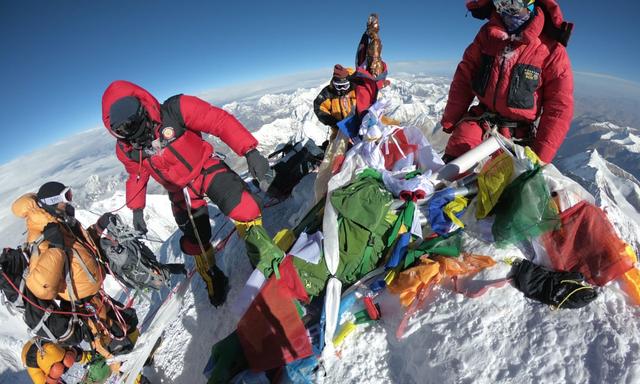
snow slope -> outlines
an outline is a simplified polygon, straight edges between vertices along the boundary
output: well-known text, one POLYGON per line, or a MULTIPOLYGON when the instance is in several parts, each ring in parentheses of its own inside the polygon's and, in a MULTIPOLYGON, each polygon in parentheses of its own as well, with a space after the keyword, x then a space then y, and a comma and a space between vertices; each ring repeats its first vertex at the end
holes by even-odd
POLYGON ((627 172, 640 179, 640 163, 638 160, 640 157, 640 129, 627 126, 620 126, 607 121, 596 121, 584 118, 575 120, 569 133, 564 143, 559 152, 560 157, 569 157, 575 155, 584 153, 585 150, 597 150, 602 157, 613 163, 627 172))
MULTIPOLYGON (((318 380, 327 383, 382 383, 561 382, 640 382, 640 333, 635 326, 638 312, 627 304, 615 284, 610 284, 592 305, 579 310, 554 312, 547 307, 527 300, 511 286, 492 290, 478 299, 469 299, 443 288, 434 291, 425 310, 412 319, 406 339, 397 341, 394 334, 402 312, 396 298, 386 295, 380 298, 384 320, 352 334, 341 351, 341 357, 320 373, 318 380)), ((122 168, 113 155, 113 140, 101 130, 84 133, 31 156, 0 166, 0 218, 3 224, 0 233, 8 245, 18 244, 23 224, 9 214, 9 205, 21 192, 33 190, 45 180, 58 179, 72 185, 80 198, 78 216, 86 226, 97 218, 93 213, 116 209, 124 204, 122 168)), ((228 304, 217 309, 209 305, 202 280, 196 276, 191 283, 177 320, 166 329, 163 344, 157 352, 154 366, 145 371, 154 383, 204 383, 202 372, 212 345, 234 329, 237 319, 229 315, 228 304)), ((290 137, 309 136, 318 142, 323 141, 327 131, 313 115, 312 102, 323 84, 313 87, 242 98, 224 106, 252 130, 261 142, 261 150, 267 152, 290 137)), ((590 190, 606 210, 621 235, 638 249, 640 228, 637 180, 594 150, 584 155, 574 141, 575 157, 567 155, 558 167, 590 190)), ((437 128, 448 91, 448 79, 425 76, 407 76, 392 80, 392 86, 382 93, 391 103, 391 117, 420 126, 437 148, 441 148, 447 137, 437 128)), ((166 239, 164 243, 149 243, 163 262, 184 260, 177 243, 176 229, 166 195, 149 195, 145 212, 151 238, 166 239)), ((21 323, 0 307, 0 383, 29 383, 17 358, 26 332, 21 323)), ((290 226, 310 207, 314 175, 309 175, 296 187, 294 197, 264 211, 265 226, 272 235, 281 227, 290 226)), ((251 271, 242 241, 234 234, 224 251, 216 257, 230 278, 229 302, 234 300, 251 271)), ((465 250, 501 258, 521 255, 520 249, 499 249, 465 235, 465 250)), ((232 229, 231 223, 212 206, 210 211, 215 242, 232 229)), ((501 262, 497 267, 478 276, 469 286, 478 288, 486 281, 505 276, 509 267, 501 262)), ((154 303, 138 305, 140 319, 156 307, 166 291, 153 297, 154 303)), ((231 155, 228 161, 241 170, 244 161, 231 155)), ((130 221, 130 212, 125 208, 121 213, 130 221)), ((193 260, 186 259, 187 266, 193 268, 193 260)), ((117 286, 110 282, 110 290, 116 292, 117 286)), ((625 141, 625 137, 615 136, 615 140, 625 141)))
POLYGON ((614 164, 606 160, 594 149, 561 160, 558 164, 559 169, 566 175, 577 181, 591 193, 596 199, 596 203, 603 208, 619 233, 621 237, 631 244, 636 250, 640 249, 640 182, 631 174, 614 164))

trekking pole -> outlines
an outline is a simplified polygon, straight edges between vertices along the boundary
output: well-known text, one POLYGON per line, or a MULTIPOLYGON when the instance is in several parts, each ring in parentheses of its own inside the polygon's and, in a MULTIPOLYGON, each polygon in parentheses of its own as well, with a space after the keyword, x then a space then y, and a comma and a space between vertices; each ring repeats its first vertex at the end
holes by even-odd
POLYGON ((147 235, 144 235, 142 238, 148 241, 153 242, 164 244, 162 243, 166 242, 160 239, 148 237, 147 235))
POLYGON ((199 233, 196 228, 195 221, 193 217, 192 212, 191 200, 188 191, 187 187, 186 186, 183 190, 183 194, 184 194, 187 207, 187 210, 190 221, 195 235, 199 245, 201 251, 203 256, 206 254, 205 249, 199 233))

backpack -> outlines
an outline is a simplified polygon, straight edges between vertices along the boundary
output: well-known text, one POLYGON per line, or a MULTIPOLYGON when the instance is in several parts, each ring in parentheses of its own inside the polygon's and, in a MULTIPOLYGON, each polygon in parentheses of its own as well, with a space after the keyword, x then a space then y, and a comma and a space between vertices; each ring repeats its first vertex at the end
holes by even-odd
POLYGON ((164 286, 168 286, 170 279, 168 268, 158 262, 154 254, 139 238, 139 233, 124 223, 118 215, 108 213, 102 216, 96 225, 101 234, 99 245, 101 249, 109 270, 116 278, 128 287, 134 289, 141 289, 150 288, 158 290, 164 286))
POLYGON ((88 331, 82 322, 71 314, 72 309, 69 303, 63 302, 59 304, 54 300, 43 300, 34 295, 26 286, 25 279, 29 271, 28 267, 31 251, 24 250, 37 248, 44 239, 42 235, 37 241, 17 248, 5 248, 0 257, 0 299, 3 305, 14 315, 21 315, 33 335, 64 346, 71 345, 76 345, 83 341, 88 331))
POLYGON ((324 151, 316 145, 314 141, 310 139, 305 139, 295 142, 290 141, 269 155, 268 159, 277 159, 277 162, 272 166, 275 176, 267 192, 270 196, 277 197, 284 197, 289 195, 302 178, 317 168, 322 161, 324 156, 324 151))
POLYGON ((585 282, 583 275, 577 272, 557 272, 537 265, 525 259, 513 263, 512 269, 512 276, 515 287, 522 292, 527 297, 558 308, 579 308, 585 306, 597 298, 597 291, 591 286, 585 282))
MULTIPOLYGON (((543 11, 545 18, 544 32, 549 36, 561 44, 566 47, 573 31, 574 24, 563 20, 562 12, 556 0, 538 0, 535 4, 543 11)), ((495 8, 491 0, 467 0, 466 7, 471 13, 473 17, 482 20, 490 18, 495 8)))

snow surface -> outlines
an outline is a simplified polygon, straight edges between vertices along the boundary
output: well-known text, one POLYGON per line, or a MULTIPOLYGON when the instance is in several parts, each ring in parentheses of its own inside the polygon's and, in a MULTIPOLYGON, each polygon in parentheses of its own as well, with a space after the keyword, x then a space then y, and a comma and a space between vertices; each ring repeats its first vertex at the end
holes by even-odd
MULTIPOLYGON (((378 297, 384 317, 378 324, 361 327, 347 339, 340 352, 340 358, 328 363, 316 380, 326 383, 425 383, 554 382, 631 383, 640 382, 640 333, 637 328, 638 310, 630 306, 614 282, 604 288, 596 301, 584 309, 552 311, 548 307, 526 299, 511 286, 493 289, 478 299, 469 299, 444 287, 434 290, 425 309, 410 321, 406 337, 398 342, 395 332, 403 312, 396 298, 387 294, 378 297)), ((57 179, 72 185, 79 197, 78 217, 86 225, 92 224, 98 213, 119 208, 124 203, 123 182, 126 176, 113 153, 113 140, 102 131, 93 130, 16 161, 0 166, 0 232, 8 246, 21 242, 23 223, 10 215, 10 203, 21 193, 33 190, 45 180, 57 179)), ((238 319, 231 316, 227 305, 215 309, 208 302, 203 281, 196 275, 185 295, 177 320, 167 327, 153 367, 146 368, 145 374, 155 383, 200 383, 206 381, 201 374, 213 344, 234 330, 238 319)), ((613 165, 600 149, 585 153, 586 143, 558 162, 560 170, 577 180, 597 198, 622 236, 638 250, 640 230, 640 186, 624 164, 613 165)), ((224 105, 256 134, 265 153, 290 137, 308 136, 321 143, 327 131, 313 115, 312 102, 324 83, 314 87, 297 89, 290 92, 250 96, 224 105)), ((420 126, 437 148, 442 148, 446 138, 437 125, 446 102, 449 81, 445 78, 422 76, 408 76, 392 80, 392 86, 382 93, 391 101, 391 117, 420 126)), ((164 243, 148 243, 163 262, 184 261, 193 269, 193 260, 182 255, 177 244, 178 237, 167 197, 159 194, 148 196, 145 214, 152 239, 167 239, 164 243)), ((28 377, 21 369, 19 354, 27 332, 21 321, 0 308, 0 383, 29 383, 28 377)), ((294 225, 312 203, 314 175, 308 175, 296 188, 291 198, 264 211, 265 226, 272 235, 281 228, 294 225)), ((230 278, 229 302, 234 301, 251 272, 243 242, 234 234, 217 259, 230 278)), ((464 245, 466 251, 493 256, 498 260, 523 254, 516 248, 499 249, 465 234, 464 245)), ((233 229, 231 223, 212 205, 210 212, 215 242, 233 229)), ((478 288, 486 281, 504 277, 510 267, 500 262, 497 267, 478 275, 468 286, 478 288)), ((140 301, 136 306, 141 320, 158 306, 168 289, 153 296, 151 304, 140 301)), ((229 162, 240 171, 243 161, 230 153, 229 162)), ((118 286, 112 280, 106 289, 118 295, 118 286)), ((128 208, 118 212, 131 220, 128 208)), ((173 284, 183 278, 175 276, 173 284)))
POLYGON ((602 157, 633 175, 636 179, 640 179, 640 162, 638 161, 640 154, 640 129, 627 126, 622 126, 606 121, 596 121, 581 118, 573 121, 570 131, 564 143, 560 149, 558 159, 578 155, 584 154, 585 150, 597 150, 602 157))

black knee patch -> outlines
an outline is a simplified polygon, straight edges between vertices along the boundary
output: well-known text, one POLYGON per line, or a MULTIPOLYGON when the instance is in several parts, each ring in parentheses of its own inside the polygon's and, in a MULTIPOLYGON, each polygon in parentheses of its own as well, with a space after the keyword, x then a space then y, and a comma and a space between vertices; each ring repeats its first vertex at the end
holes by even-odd
POLYGON ((29 348, 26 354, 25 359, 25 363, 27 367, 32 368, 39 368, 37 361, 37 357, 38 349, 37 345, 34 342, 29 348))
POLYGON ((226 171, 216 174, 210 183, 207 187, 206 194, 218 207, 227 217, 233 209, 240 203, 243 191, 247 190, 245 184, 241 177, 228 168, 226 171))
MULTIPOLYGON (((209 221, 208 206, 204 206, 192 211, 193 220, 199 236, 202 242, 206 244, 210 241, 211 235, 211 226, 209 221)), ((176 221, 176 222, 186 238, 194 244, 198 243, 196 235, 189 216, 188 211, 177 212, 174 216, 176 221)))

